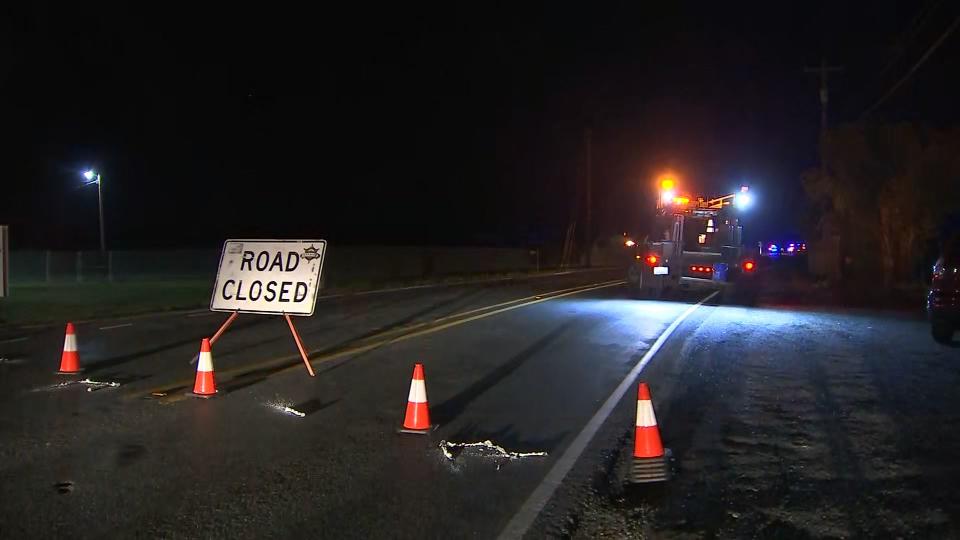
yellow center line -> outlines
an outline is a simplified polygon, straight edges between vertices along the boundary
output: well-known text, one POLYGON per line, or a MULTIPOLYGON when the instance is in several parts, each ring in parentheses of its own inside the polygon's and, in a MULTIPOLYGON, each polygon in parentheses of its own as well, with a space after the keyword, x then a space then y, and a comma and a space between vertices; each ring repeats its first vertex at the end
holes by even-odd
POLYGON ((391 334, 403 334, 419 328, 432 326, 444 321, 465 317, 473 314, 490 310, 514 304, 541 299, 547 296, 553 296, 571 291, 579 290, 588 285, 582 285, 576 287, 546 292, 522 298, 507 301, 492 305, 484 306, 466 311, 452 314, 428 321, 407 325, 378 334, 366 339, 374 339, 381 340, 391 334))
MULTIPOLYGON (((605 288, 621 285, 625 282, 621 279, 584 286, 548 292, 512 301, 505 302, 444 317, 407 328, 408 333, 392 337, 382 337, 374 342, 324 354, 316 357, 311 357, 319 352, 315 350, 309 353, 311 364, 315 366, 340 358, 364 353, 383 346, 434 333, 457 326, 517 309, 568 296, 605 288), (437 326, 436 323, 453 318, 457 319, 437 326), (486 312, 464 318, 462 317, 482 311, 486 312), (419 330, 414 329, 428 325, 432 326, 419 330)), ((257 364, 247 365, 222 371, 217 374, 231 378, 248 373, 291 364, 270 374, 270 376, 296 369, 302 369, 300 363, 291 363, 300 359, 299 353, 266 360, 257 364)), ((166 394, 170 391, 187 388, 193 383, 193 379, 185 379, 181 381, 166 384, 158 388, 138 391, 128 397, 150 396, 152 394, 166 394)), ((187 397, 182 394, 163 395, 159 401, 166 404, 176 402, 187 397)))

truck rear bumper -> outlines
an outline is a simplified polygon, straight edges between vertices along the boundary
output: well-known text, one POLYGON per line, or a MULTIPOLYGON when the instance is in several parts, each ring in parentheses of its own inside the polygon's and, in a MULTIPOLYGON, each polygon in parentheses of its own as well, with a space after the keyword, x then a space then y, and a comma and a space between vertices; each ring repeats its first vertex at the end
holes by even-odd
POLYGON ((715 290, 724 288, 732 285, 728 282, 702 278, 688 277, 684 276, 679 279, 679 287, 682 289, 711 289, 715 290))

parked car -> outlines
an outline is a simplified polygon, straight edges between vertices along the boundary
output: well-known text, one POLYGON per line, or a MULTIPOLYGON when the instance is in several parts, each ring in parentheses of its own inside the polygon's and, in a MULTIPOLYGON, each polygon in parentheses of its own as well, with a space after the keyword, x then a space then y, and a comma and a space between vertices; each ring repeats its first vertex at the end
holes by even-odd
POLYGON ((941 255, 933 267, 931 286, 927 300, 927 308, 931 323, 932 334, 935 340, 942 343, 950 343, 954 333, 960 324, 960 234, 955 234, 944 245, 941 255))

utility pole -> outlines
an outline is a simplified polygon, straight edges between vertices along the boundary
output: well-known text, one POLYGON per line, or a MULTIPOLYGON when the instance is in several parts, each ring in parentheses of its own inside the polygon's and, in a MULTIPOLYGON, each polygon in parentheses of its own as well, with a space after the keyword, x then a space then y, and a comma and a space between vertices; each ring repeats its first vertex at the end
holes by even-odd
MULTIPOLYGON (((816 68, 807 67, 803 69, 807 73, 818 73, 820 77, 820 85, 819 94, 821 109, 819 145, 820 149, 820 175, 830 175, 829 171, 827 141, 828 117, 827 113, 829 97, 828 86, 828 74, 831 72, 839 72, 843 70, 843 66, 828 66, 825 57, 822 56, 820 66, 816 68)), ((841 271, 842 267, 843 254, 842 249, 842 242, 839 242, 836 252, 841 271)), ((822 222, 816 227, 819 229, 818 234, 823 237, 822 222)), ((822 238, 824 241, 828 238, 822 238)))
POLYGON ((821 63, 819 67, 808 67, 804 68, 804 72, 809 73, 818 73, 820 77, 820 83, 819 96, 821 107, 821 135, 825 134, 827 129, 827 110, 829 97, 828 88, 828 73, 833 72, 839 72, 845 69, 841 66, 828 66, 825 58, 821 58, 821 63))
POLYGON ((591 268, 592 246, 592 148, 592 132, 591 128, 586 128, 585 133, 586 171, 586 177, 585 200, 586 207, 585 224, 585 232, 587 248, 586 253, 586 266, 591 268))

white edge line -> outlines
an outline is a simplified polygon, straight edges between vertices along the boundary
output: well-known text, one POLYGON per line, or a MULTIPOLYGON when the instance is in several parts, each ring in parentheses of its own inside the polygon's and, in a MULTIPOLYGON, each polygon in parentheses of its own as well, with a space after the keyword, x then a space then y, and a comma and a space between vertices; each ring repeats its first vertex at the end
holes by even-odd
POLYGON ((12 343, 24 341, 29 339, 29 336, 22 336, 24 337, 19 337, 2 340, 0 340, 0 344, 12 343))
POLYGON ((213 315, 219 312, 216 312, 215 312, 206 311, 202 312, 193 313, 186 315, 186 317, 190 318, 206 316, 213 315))
POLYGON ((631 370, 571 443, 499 535, 498 539, 521 539, 528 530, 605 421, 641 372, 680 324, 699 307, 719 293, 714 292, 686 310, 669 325, 635 366, 631 370))
POLYGON ((122 323, 120 324, 112 325, 101 327, 100 326, 99 330, 108 330, 127 327, 133 326, 133 323, 122 323))

